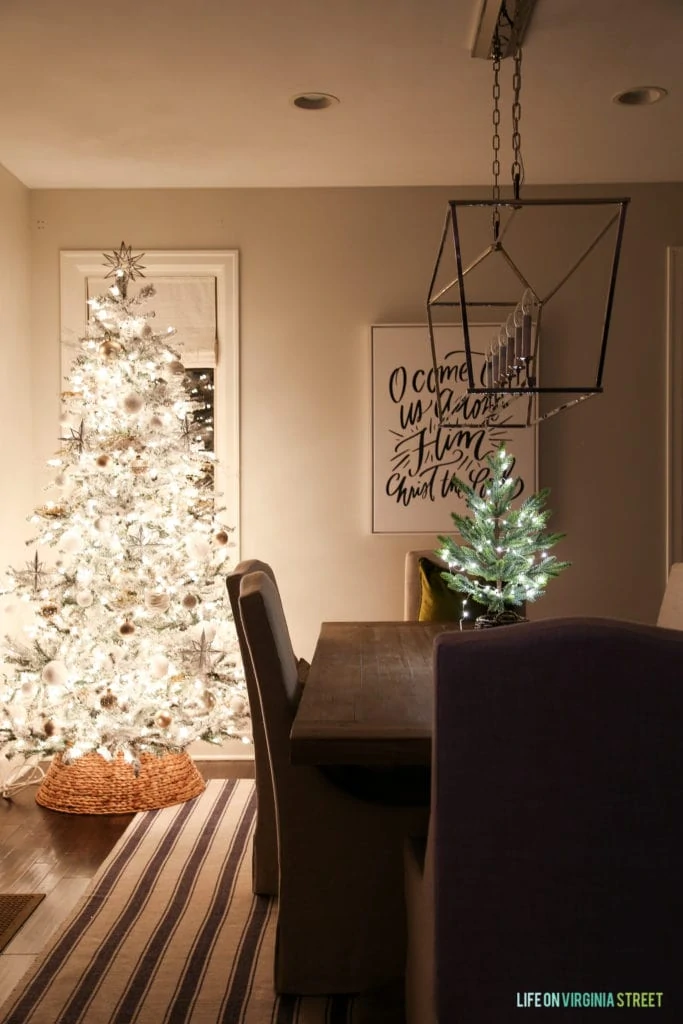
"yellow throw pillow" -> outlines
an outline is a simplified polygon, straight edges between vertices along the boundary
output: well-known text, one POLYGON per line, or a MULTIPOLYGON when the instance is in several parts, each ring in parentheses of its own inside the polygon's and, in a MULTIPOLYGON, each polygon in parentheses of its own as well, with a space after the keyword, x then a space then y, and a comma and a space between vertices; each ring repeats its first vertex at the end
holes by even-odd
POLYGON ((421 600, 418 619, 424 622, 458 622, 464 617, 463 610, 468 611, 464 621, 471 622, 486 611, 485 607, 479 604, 465 594, 451 589, 441 575, 444 569, 424 556, 418 560, 418 566, 421 590, 421 600))

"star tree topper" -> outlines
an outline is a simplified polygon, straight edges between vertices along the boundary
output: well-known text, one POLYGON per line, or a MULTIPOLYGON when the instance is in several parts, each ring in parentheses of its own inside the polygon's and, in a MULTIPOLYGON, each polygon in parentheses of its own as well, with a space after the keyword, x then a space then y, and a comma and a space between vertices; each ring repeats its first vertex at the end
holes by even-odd
POLYGON ((127 246, 122 242, 118 250, 103 254, 105 260, 112 268, 105 276, 105 278, 114 277, 123 297, 126 297, 127 286, 128 280, 132 281, 145 276, 142 272, 145 268, 140 262, 145 253, 134 256, 132 252, 132 246, 127 246))

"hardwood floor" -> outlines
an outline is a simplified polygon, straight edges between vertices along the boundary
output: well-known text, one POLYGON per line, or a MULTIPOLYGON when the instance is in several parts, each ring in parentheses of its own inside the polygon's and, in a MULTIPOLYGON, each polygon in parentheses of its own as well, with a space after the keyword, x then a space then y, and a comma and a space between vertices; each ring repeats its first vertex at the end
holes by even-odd
MULTIPOLYGON (((0 993, 7 994, 28 968, 53 933, 67 917, 89 884, 94 875, 132 819, 133 815, 70 815, 45 809, 35 802, 36 785, 18 792, 11 800, 0 798, 0 892, 44 892, 46 897, 0 954, 0 993)), ((204 779, 254 777, 253 761, 196 761, 204 779)))

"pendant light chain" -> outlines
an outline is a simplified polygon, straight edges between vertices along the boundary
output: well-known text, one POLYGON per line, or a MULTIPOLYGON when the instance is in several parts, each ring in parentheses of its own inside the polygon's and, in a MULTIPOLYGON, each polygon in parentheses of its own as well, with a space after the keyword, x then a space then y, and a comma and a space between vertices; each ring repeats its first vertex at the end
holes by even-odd
POLYGON ((500 200, 500 186, 499 182, 500 170, 500 161, 499 157, 500 147, 500 109, 499 105, 500 95, 500 49, 497 36, 494 47, 493 64, 493 87, 492 91, 493 103, 492 123, 493 127, 492 146, 492 175, 493 179, 492 198, 494 203, 492 211, 492 222, 493 238, 497 243, 500 227, 500 212, 497 204, 500 200))
POLYGON ((521 103, 522 69, 522 49, 518 45, 514 57, 513 90, 512 119, 512 138, 513 160, 511 171, 514 198, 519 199, 520 187, 524 179, 524 170, 521 149, 520 121, 522 116, 521 103))
POLYGON ((451 199, 426 300, 433 375, 436 382, 435 406, 440 426, 450 430, 530 427, 602 391, 607 341, 612 313, 628 198, 520 198, 526 175, 522 153, 522 43, 535 0, 480 0, 486 9, 486 31, 481 25, 471 54, 492 64, 491 96, 491 188, 471 199, 451 199), (549 336, 559 331, 557 342, 561 347, 568 319, 580 339, 587 338, 586 319, 599 349, 593 359, 597 372, 580 385, 572 371, 564 382, 540 384, 541 344, 547 349, 549 336), (462 334, 467 397, 450 402, 455 393, 440 387, 443 374, 433 310, 457 306, 462 334), (600 244, 598 265, 591 259, 590 269, 598 289, 609 272, 603 316, 596 306, 596 316, 584 316, 579 273, 600 244), (586 208, 586 231, 597 230, 580 256, 571 250, 563 257, 562 217, 577 209, 586 208), (559 291, 570 295, 569 281, 579 297, 551 321, 543 312, 559 291), (501 96, 511 123, 502 126, 511 149, 503 161, 511 174, 510 195, 501 166, 501 96), (509 56, 511 75, 503 85, 501 67, 509 56), (528 225, 532 235, 525 248, 519 243, 528 225), (486 276, 469 273, 486 264, 486 276), (495 24, 488 19, 495 9, 499 10, 495 24), (511 97, 502 96, 509 84, 511 97))

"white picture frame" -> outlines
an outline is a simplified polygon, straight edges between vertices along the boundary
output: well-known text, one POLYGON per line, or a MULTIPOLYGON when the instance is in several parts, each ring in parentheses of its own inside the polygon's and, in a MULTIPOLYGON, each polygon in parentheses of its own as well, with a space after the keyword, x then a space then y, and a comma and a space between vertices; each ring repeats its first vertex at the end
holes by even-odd
MULTIPOLYGON (((483 460, 502 442, 516 460, 511 473, 520 480, 516 498, 522 500, 537 489, 537 426, 506 428, 504 418, 493 427, 476 427, 476 414, 485 396, 471 395, 458 418, 466 424, 460 427, 442 427, 438 421, 429 335, 427 324, 387 324, 371 326, 372 400, 372 532, 378 534, 448 534, 454 531, 452 512, 467 513, 465 502, 451 487, 454 473, 476 489, 481 489, 489 472, 483 460)), ((460 325, 438 325, 435 329, 438 365, 447 369, 448 387, 459 395, 467 391, 466 357, 460 325)), ((492 325, 469 325, 475 376, 481 383, 485 353, 491 343, 492 325)))
MULTIPOLYGON (((129 284, 129 294, 146 283, 153 283, 158 292, 145 307, 155 312, 154 328, 170 326, 177 328, 171 344, 179 350, 187 368, 212 367, 214 375, 214 446, 216 454, 215 483, 226 524, 231 527, 235 548, 234 561, 239 561, 240 542, 239 389, 239 255, 237 250, 211 250, 177 251, 139 250, 144 277, 129 284)), ((61 250, 60 255, 61 349, 61 371, 62 383, 86 330, 89 308, 86 300, 94 294, 101 294, 112 282, 104 278, 109 269, 103 259, 103 250, 61 250)))

